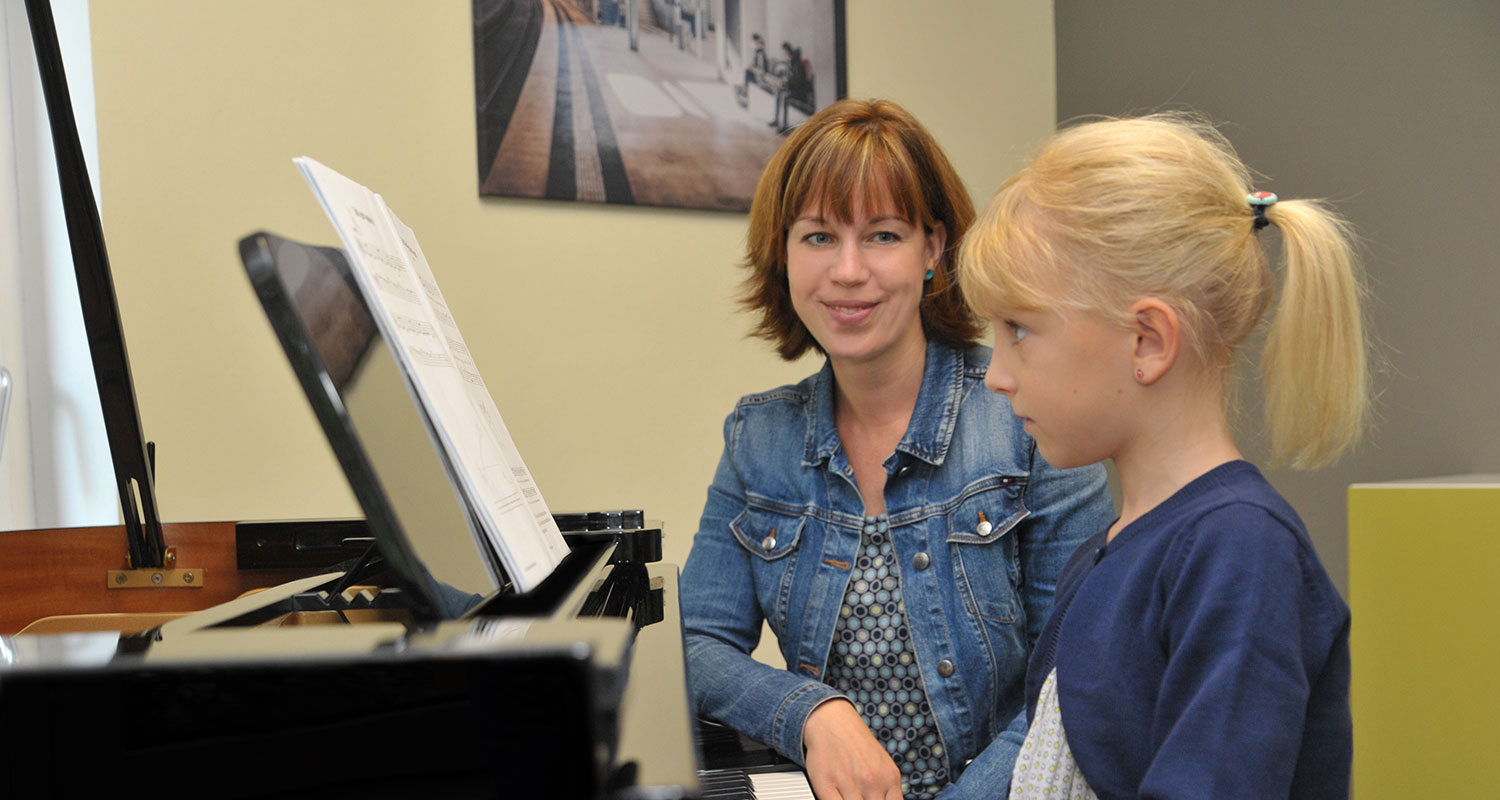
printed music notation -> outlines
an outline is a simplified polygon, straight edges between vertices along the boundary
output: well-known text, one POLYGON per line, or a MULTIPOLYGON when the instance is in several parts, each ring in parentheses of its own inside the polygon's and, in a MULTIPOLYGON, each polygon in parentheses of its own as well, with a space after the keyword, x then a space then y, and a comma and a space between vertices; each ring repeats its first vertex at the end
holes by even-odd
POLYGON ((294 160, 333 223, 343 243, 359 289, 382 335, 389 343, 410 389, 421 405, 438 442, 449 457, 459 489, 483 533, 500 556, 507 574, 520 591, 527 591, 549 575, 569 550, 493 401, 412 230, 399 220, 378 194, 313 159, 302 156, 294 160))

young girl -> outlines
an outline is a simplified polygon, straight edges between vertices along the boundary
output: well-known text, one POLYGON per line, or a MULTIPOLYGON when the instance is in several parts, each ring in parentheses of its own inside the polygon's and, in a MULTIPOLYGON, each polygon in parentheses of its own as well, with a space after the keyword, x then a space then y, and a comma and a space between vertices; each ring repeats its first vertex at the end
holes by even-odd
POLYGON ((1321 565, 1299 517, 1237 449, 1229 424, 1227 383, 1237 356, 1276 296, 1260 239, 1262 227, 1275 225, 1285 245, 1284 278, 1262 356, 1273 457, 1301 467, 1327 463, 1359 438, 1368 398, 1359 286, 1347 225, 1318 203, 1250 191, 1248 171, 1219 132, 1193 118, 1161 116, 1087 123, 1056 134, 1028 166, 1004 185, 962 245, 960 284, 976 311, 994 320, 997 338, 985 385, 1006 396, 1048 462, 1063 469, 1113 458, 1124 490, 1119 518, 1076 552, 1059 579, 1054 608, 1031 657, 1026 681, 1030 729, 1013 773, 1011 797, 1119 797, 1188 798, 1347 797, 1351 757, 1349 612, 1321 565))

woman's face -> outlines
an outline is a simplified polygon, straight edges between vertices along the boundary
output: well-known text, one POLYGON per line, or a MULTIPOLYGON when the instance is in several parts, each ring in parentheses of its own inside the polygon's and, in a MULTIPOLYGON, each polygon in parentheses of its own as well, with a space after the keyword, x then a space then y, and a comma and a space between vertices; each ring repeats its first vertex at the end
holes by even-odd
POLYGON ((836 367, 854 364, 869 364, 920 356, 926 345, 919 314, 926 270, 936 269, 946 240, 943 227, 926 234, 921 224, 904 219, 888 199, 878 208, 854 207, 851 221, 841 221, 824 211, 820 202, 809 203, 794 220, 787 234, 788 285, 796 313, 836 367))

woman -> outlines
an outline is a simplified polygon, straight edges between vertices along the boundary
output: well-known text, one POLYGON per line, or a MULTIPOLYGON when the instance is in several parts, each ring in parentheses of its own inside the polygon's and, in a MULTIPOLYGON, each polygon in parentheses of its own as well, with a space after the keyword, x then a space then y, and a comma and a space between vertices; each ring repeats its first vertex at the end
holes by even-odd
POLYGON ((814 791, 824 798, 992 797, 1003 795, 1025 727, 1023 684, 1028 652, 1048 613, 1057 572, 1079 542, 1109 523, 1112 513, 1102 468, 1058 471, 1041 460, 1004 399, 981 386, 990 351, 973 344, 981 331, 956 284, 952 252, 975 215, 965 188, 930 135, 904 110, 890 102, 841 100, 795 129, 762 174, 751 211, 746 306, 761 314, 757 332, 790 361, 813 347, 828 358, 823 370, 798 384, 742 398, 725 423, 725 446, 681 582, 691 688, 699 714, 727 724, 805 765, 814 791), (788 668, 778 670, 750 658, 766 620, 776 634, 788 668))

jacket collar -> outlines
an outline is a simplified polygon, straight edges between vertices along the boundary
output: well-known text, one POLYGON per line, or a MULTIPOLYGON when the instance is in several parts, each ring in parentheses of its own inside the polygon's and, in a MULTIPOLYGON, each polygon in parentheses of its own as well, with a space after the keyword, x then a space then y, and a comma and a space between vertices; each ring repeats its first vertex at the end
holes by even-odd
MULTIPOLYGON (((929 340, 927 345, 922 383, 914 410, 906 432, 896 449, 936 466, 942 464, 950 445, 965 386, 965 355, 963 351, 929 340)), ((805 408, 807 416, 807 433, 803 466, 816 466, 825 462, 842 447, 834 420, 834 378, 831 363, 825 360, 823 367, 812 379, 812 390, 805 408)))

